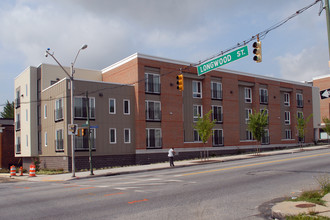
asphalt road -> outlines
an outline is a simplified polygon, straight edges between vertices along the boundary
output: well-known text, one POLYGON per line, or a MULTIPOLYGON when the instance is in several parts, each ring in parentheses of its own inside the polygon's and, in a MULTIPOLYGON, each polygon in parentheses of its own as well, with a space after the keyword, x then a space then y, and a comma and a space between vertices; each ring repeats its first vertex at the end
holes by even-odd
POLYGON ((330 165, 330 150, 319 150, 299 153, 256 158, 236 161, 181 168, 171 168, 164 170, 132 174, 76 180, 65 182, 24 182, 26 181, 0 183, 0 219, 122 219, 167 219, 222 219, 226 220, 235 219, 268 219, 264 214, 265 208, 264 204, 276 198, 296 195, 303 190, 317 189, 318 185, 316 179, 321 176, 329 175, 330 165))

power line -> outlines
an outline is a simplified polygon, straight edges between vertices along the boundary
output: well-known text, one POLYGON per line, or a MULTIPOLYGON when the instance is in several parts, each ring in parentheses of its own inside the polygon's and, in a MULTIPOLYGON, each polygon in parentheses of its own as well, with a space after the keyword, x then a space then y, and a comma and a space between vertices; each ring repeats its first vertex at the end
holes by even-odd
MULTIPOLYGON (((210 57, 206 59, 200 61, 194 64, 190 64, 189 66, 184 66, 181 71, 186 71, 197 66, 210 60, 220 56, 229 52, 233 50, 248 44, 259 36, 260 39, 264 39, 268 33, 280 27, 295 17, 301 14, 305 11, 312 7, 319 2, 321 2, 320 7, 319 16, 324 8, 322 0, 316 0, 313 3, 298 10, 290 16, 275 24, 263 31, 258 33, 247 39, 241 42, 240 42, 233 46, 221 51, 221 52, 210 57)), ((110 90, 120 88, 120 87, 134 85, 143 82, 145 82, 145 78, 136 81, 128 84, 122 84, 115 86, 111 88, 106 88, 98 89, 93 91, 89 91, 89 94, 92 94, 106 90, 110 90)), ((52 101, 61 98, 68 98, 71 96, 67 95, 69 96, 57 97, 41 100, 35 100, 27 102, 21 102, 21 104, 26 104, 44 101, 52 101)), ((160 77, 171 74, 175 72, 178 72, 180 70, 174 70, 164 73, 160 74, 160 77)), ((79 94, 76 94, 76 96, 81 96, 85 94, 85 92, 83 92, 79 94)), ((7 104, 0 104, 0 106, 4 106, 7 104)))

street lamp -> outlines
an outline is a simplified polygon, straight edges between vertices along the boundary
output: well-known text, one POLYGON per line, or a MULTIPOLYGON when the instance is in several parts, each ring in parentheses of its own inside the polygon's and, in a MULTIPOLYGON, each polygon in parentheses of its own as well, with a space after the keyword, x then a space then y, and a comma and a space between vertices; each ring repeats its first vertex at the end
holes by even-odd
MULTIPOLYGON (((78 51, 74 60, 71 64, 70 68, 71 76, 65 69, 54 56, 54 53, 50 53, 50 48, 47 49, 46 52, 45 56, 48 57, 49 54, 57 63, 67 75, 68 76, 70 80, 71 98, 71 123, 73 126, 74 122, 74 91, 73 93, 74 87, 73 83, 74 79, 74 65, 81 50, 83 50, 87 48, 87 46, 85 43, 78 51)), ((72 177, 75 177, 75 158, 74 139, 74 135, 75 134, 71 135, 71 141, 72 159, 72 177)))

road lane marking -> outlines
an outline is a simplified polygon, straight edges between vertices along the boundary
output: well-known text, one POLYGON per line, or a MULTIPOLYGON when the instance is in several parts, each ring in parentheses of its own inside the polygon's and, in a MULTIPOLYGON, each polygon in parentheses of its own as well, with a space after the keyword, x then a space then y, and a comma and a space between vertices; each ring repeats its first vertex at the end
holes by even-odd
POLYGON ((117 195, 126 194, 123 192, 119 192, 117 193, 106 194, 103 196, 110 196, 117 195))
POLYGON ((144 199, 142 200, 138 200, 129 202, 127 203, 132 204, 142 202, 148 201, 148 199, 144 199))
POLYGON ((181 176, 185 176, 196 175, 200 174, 216 172, 230 170, 242 168, 256 166, 268 164, 275 163, 283 162, 288 161, 302 159, 306 158, 317 157, 327 155, 329 155, 330 153, 321 153, 323 154, 318 154, 306 156, 291 158, 277 160, 264 162, 257 163, 244 165, 237 166, 225 168, 218 169, 212 170, 203 171, 191 173, 182 174, 181 176))

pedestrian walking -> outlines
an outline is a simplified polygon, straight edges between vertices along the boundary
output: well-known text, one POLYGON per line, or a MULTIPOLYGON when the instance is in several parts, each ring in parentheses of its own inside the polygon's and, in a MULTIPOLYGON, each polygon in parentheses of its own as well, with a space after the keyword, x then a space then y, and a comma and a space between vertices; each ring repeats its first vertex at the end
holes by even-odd
POLYGON ((169 162, 171 167, 174 167, 174 157, 175 153, 174 148, 171 148, 168 152, 169 162))

